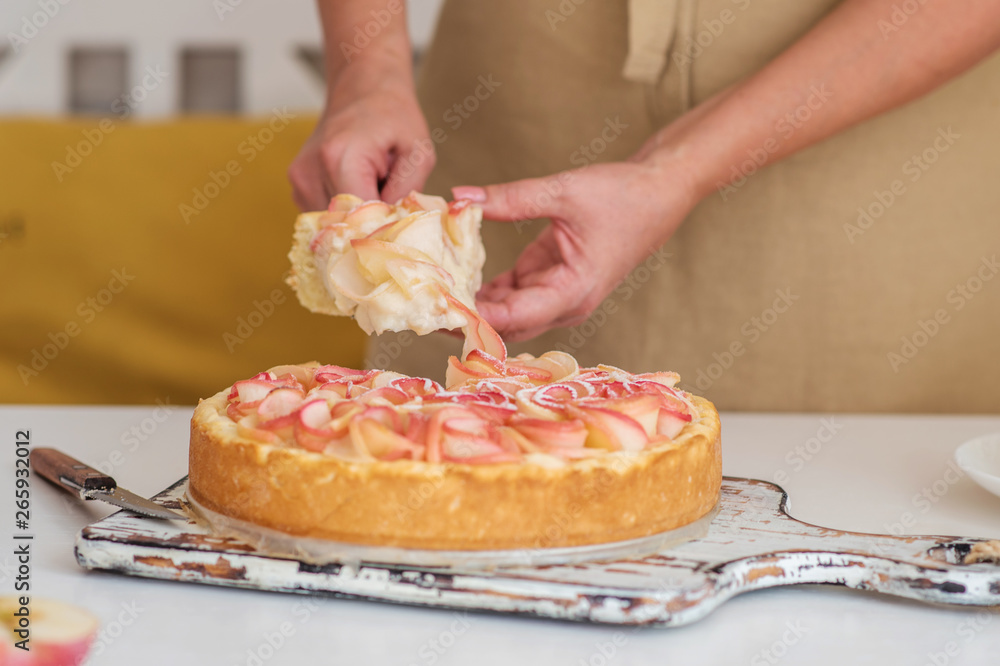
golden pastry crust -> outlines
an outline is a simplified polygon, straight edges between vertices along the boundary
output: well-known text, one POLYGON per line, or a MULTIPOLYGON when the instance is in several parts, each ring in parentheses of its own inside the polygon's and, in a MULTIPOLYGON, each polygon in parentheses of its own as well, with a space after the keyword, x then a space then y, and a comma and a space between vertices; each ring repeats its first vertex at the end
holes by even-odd
POLYGON ((189 492, 193 499, 214 512, 293 535, 359 544, 440 550, 500 550, 579 546, 639 538, 686 525, 706 515, 717 502, 721 479, 720 421, 712 402, 692 395, 696 415, 674 440, 636 453, 616 452, 555 467, 516 463, 476 465, 405 460, 354 462, 294 447, 262 443, 237 435, 234 422, 226 416, 228 389, 198 404, 192 421, 189 466, 189 492))

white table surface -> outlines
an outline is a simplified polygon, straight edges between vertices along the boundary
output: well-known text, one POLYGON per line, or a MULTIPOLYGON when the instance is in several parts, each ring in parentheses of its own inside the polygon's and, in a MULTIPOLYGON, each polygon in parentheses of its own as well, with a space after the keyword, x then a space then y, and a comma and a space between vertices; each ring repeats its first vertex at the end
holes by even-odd
MULTIPOLYGON (((347 664, 417 666, 461 664, 604 666, 619 664, 894 664, 1000 664, 1000 612, 932 606, 834 587, 805 586, 762 591, 737 597, 703 620, 688 627, 628 629, 505 616, 406 607, 359 601, 324 599, 144 579, 82 570, 75 562, 72 543, 80 528, 113 511, 97 502, 84 504, 32 477, 33 593, 84 605, 101 618, 105 632, 89 665, 278 665, 347 664)), ((1000 500, 949 469, 955 447, 973 436, 1000 431, 1000 417, 836 416, 831 438, 828 416, 723 414, 724 473, 771 480, 782 470, 795 518, 829 527, 871 532, 895 530, 910 534, 938 534, 1000 538, 1000 500), (794 453, 812 438, 810 460, 794 453)), ((151 496, 185 475, 190 408, 176 407, 167 416, 151 407, 34 407, 0 406, 0 436, 5 441, 0 496, 7 505, 0 548, 0 594, 12 594, 14 441, 16 430, 30 429, 32 446, 55 446, 92 465, 114 461, 113 474, 124 488, 151 496), (128 434, 134 426, 144 439, 128 434)))

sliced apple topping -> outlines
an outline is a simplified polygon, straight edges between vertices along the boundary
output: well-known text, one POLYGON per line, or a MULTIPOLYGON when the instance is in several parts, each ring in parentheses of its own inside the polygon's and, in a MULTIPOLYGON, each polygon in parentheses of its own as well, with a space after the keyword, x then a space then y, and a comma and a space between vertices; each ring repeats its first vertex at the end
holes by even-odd
POLYGON ((296 446, 319 453, 337 454, 348 449, 351 460, 405 460, 475 464, 522 462, 553 465, 612 452, 636 452, 677 437, 696 413, 685 393, 669 386, 672 377, 633 376, 616 368, 579 369, 570 356, 555 351, 537 358, 523 356, 504 362, 480 348, 472 348, 464 362, 451 358, 461 371, 460 381, 446 389, 433 381, 380 370, 355 370, 338 366, 281 366, 233 385, 225 412, 235 422, 238 435, 275 446, 296 446))
MULTIPOLYGON (((313 282, 322 293, 324 289, 331 302, 320 306, 324 312, 354 317, 367 333, 410 329, 422 334, 436 330, 457 328, 462 325, 461 315, 446 305, 440 287, 470 307, 481 284, 481 272, 485 254, 480 237, 481 209, 473 205, 450 205, 439 197, 412 193, 393 205, 378 201, 364 201, 349 195, 339 195, 332 200, 328 213, 305 213, 297 224, 297 238, 308 241, 308 251, 316 270, 313 282)), ((303 287, 299 278, 290 282, 297 290, 303 287)))

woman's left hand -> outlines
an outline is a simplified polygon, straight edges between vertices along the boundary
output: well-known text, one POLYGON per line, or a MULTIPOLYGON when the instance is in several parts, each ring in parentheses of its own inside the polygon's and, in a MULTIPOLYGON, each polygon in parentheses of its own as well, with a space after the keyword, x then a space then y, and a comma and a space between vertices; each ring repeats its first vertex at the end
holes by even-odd
POLYGON ((584 321, 603 300, 644 258, 658 249, 671 236, 698 200, 681 164, 644 161, 596 164, 546 177, 483 187, 454 187, 453 196, 479 202, 487 219, 511 222, 547 217, 552 221, 523 251, 514 267, 483 286, 477 297, 478 310, 507 341, 528 340, 550 329, 575 325, 584 321))

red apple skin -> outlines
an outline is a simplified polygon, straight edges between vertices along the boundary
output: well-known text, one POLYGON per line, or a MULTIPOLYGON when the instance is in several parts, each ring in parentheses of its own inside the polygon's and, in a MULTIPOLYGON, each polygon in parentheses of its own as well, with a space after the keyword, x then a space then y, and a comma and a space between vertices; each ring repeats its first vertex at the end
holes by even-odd
POLYGON ((99 622, 95 616, 85 609, 64 602, 32 596, 30 603, 31 632, 28 651, 17 649, 13 644, 17 639, 11 632, 15 625, 13 613, 20 605, 16 596, 0 597, 0 633, 3 637, 3 644, 0 648, 0 664, 7 666, 78 666, 83 663, 99 627, 99 622))

